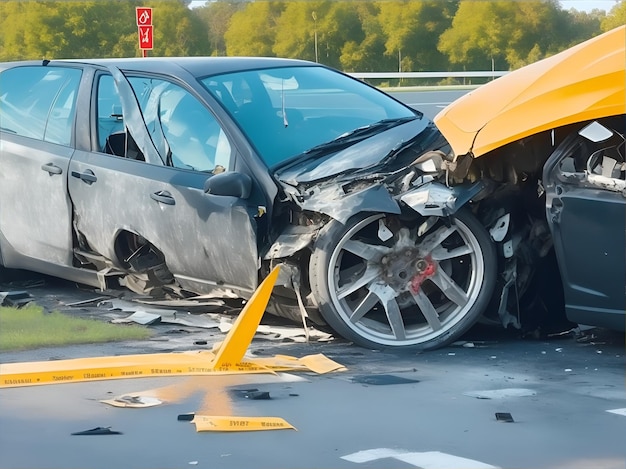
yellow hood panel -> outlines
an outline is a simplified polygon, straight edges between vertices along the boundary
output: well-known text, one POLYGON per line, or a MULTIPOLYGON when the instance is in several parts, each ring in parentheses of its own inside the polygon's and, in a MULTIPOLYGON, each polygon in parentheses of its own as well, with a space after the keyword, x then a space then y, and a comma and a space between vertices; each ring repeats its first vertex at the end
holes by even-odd
POLYGON ((625 65, 626 26, 622 26, 596 37, 553 56, 522 68, 482 86, 453 102, 439 113, 433 120, 451 145, 456 155, 471 153, 477 157, 506 144, 537 133, 580 121, 626 113, 625 86, 626 82, 625 65))

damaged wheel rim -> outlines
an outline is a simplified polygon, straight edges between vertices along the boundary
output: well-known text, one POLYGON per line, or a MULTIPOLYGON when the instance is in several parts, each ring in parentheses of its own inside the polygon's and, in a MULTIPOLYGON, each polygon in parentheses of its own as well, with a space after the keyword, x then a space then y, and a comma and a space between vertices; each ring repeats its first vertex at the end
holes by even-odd
POLYGON ((343 235, 332 252, 327 278, 332 303, 343 322, 358 335, 368 341, 382 345, 404 346, 419 345, 443 337, 472 312, 480 293, 485 264, 480 243, 467 225, 460 220, 448 225, 441 218, 419 237, 416 226, 403 226, 395 229, 393 238, 383 242, 377 235, 376 227, 383 215, 374 215, 356 224, 343 235))

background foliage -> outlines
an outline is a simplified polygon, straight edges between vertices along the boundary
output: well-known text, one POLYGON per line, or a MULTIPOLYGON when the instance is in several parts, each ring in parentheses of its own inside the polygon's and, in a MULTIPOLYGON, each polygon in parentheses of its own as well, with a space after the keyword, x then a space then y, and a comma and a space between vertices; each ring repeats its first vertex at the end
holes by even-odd
POLYGON ((252 56, 278 56, 314 60, 347 71, 420 71, 513 69, 550 55, 626 22, 626 2, 621 0, 610 12, 595 10, 590 13, 563 10, 557 0, 498 1, 494 0, 376 0, 259 1, 215 0, 200 8, 188 9, 189 0, 9 1, 0 1, 0 61, 49 58, 114 57, 140 56, 135 19, 135 6, 150 6, 154 8, 155 48, 148 54, 155 56, 229 55, 252 56))

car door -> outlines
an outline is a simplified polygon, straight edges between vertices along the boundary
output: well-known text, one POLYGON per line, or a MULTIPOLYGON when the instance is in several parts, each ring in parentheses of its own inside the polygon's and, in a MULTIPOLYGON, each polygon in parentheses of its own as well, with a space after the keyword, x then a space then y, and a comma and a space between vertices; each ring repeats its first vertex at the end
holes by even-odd
MULTIPOLYGON (((624 330, 626 306, 626 198, 619 187, 624 186, 624 170, 613 164, 610 169, 605 168, 603 177, 601 167, 589 168, 588 163, 592 155, 598 158, 598 151, 603 152, 601 143, 595 144, 578 135, 574 135, 564 142, 549 159, 544 170, 544 181, 547 198, 547 215, 552 234, 564 288, 566 312, 570 320, 579 323, 624 330)), ((624 132, 623 117, 615 122, 622 122, 620 131, 624 132)), ((623 137, 620 151, 623 158, 623 137)))
POLYGON ((68 196, 67 181, 69 162, 73 152, 73 134, 76 100, 82 73, 79 68, 37 65, 9 68, 0 74, 0 249, 5 266, 31 269, 52 273, 53 266, 72 266, 71 204, 68 196))
POLYGON ((206 106, 183 86, 166 80, 139 76, 126 79, 119 70, 111 69, 112 74, 102 73, 96 79, 94 91, 96 102, 92 128, 100 135, 93 140, 97 148, 90 151, 77 150, 70 164, 69 190, 75 207, 75 225, 80 237, 91 249, 124 268, 128 268, 128 259, 133 253, 124 249, 121 240, 132 236, 155 247, 164 257, 167 267, 183 288, 199 293, 210 293, 216 288, 231 288, 242 293, 254 291, 258 280, 258 259, 254 216, 257 205, 250 209, 251 200, 233 195, 206 194, 203 188, 207 179, 229 170, 236 156, 235 147, 206 106), (189 130, 205 131, 210 122, 214 135, 189 136, 189 130), (183 111, 180 116, 174 117, 175 111, 183 111), (111 134, 102 136, 103 128, 111 134))

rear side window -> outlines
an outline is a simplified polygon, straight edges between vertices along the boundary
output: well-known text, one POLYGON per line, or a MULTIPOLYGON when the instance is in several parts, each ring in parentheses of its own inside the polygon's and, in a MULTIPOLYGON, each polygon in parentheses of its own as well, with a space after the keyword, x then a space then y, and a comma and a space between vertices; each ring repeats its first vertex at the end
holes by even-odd
POLYGON ((75 112, 75 106, 81 75, 81 71, 77 69, 56 67, 30 66, 8 69, 0 74, 0 127, 2 131, 62 145, 70 145, 75 112))

